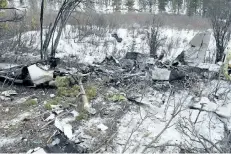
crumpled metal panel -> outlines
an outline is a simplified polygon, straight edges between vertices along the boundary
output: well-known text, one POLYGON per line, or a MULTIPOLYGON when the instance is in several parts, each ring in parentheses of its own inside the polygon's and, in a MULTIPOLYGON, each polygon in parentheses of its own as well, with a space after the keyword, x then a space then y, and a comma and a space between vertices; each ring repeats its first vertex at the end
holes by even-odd
POLYGON ((34 65, 28 66, 28 70, 31 80, 35 85, 39 85, 43 83, 49 82, 49 81, 53 80, 53 75, 54 71, 52 70, 47 70, 43 69, 40 67, 38 67, 35 63, 34 65))

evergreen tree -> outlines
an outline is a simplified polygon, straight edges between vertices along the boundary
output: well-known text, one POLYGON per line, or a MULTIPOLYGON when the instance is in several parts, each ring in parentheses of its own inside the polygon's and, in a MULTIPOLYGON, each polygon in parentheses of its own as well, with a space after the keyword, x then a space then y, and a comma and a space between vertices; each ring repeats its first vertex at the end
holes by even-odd
POLYGON ((188 3, 187 7, 188 5, 187 11, 187 15, 190 16, 197 14, 197 10, 199 6, 199 0, 188 0, 187 3, 188 3))
POLYGON ((149 9, 150 14, 153 10, 152 9, 155 4, 156 4, 156 0, 149 0, 147 1, 149 8, 149 9))
POLYGON ((24 5, 24 0, 20 0, 20 5, 24 5))
POLYGON ((201 6, 202 4, 202 16, 205 17, 208 10, 208 7, 210 3, 210 0, 202 0, 201 4, 202 2, 201 6))
POLYGON ((147 0, 139 0, 139 6, 140 10, 145 11, 147 6, 147 0))
POLYGON ((177 11, 177 0, 171 0, 171 4, 172 6, 171 7, 173 12, 176 13, 177 11))
POLYGON ((92 12, 93 9, 94 11, 95 6, 93 1, 86 1, 85 6, 86 12, 92 12))
POLYGON ((134 8, 133 9, 134 5, 134 0, 127 0, 125 5, 127 6, 128 10, 128 11, 132 11, 134 8))
POLYGON ((160 12, 162 12, 166 11, 166 8, 165 8, 168 2, 168 0, 158 0, 158 8, 160 12))
POLYGON ((114 12, 115 11, 120 11, 122 2, 122 0, 112 0, 112 4, 114 12))
POLYGON ((177 0, 177 12, 179 15, 180 9, 181 9, 183 4, 183 0, 177 0))

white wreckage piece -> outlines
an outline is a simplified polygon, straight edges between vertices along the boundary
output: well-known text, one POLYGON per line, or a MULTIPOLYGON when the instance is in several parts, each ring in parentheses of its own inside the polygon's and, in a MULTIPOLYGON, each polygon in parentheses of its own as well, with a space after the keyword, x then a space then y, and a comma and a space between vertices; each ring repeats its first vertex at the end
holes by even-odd
POLYGON ((0 63, 0 78, 4 80, 2 81, 8 80, 8 81, 20 84, 26 83, 30 83, 30 85, 36 86, 40 85, 44 83, 47 83, 55 79, 53 77, 54 72, 55 71, 51 69, 50 70, 48 66, 39 64, 32 64, 27 66, 23 65, 18 65, 6 63, 0 63))
POLYGON ((152 70, 152 78, 153 80, 162 81, 168 81, 170 79, 171 71, 167 69, 157 68, 157 67, 153 69, 155 70, 152 70))
POLYGON ((211 32, 209 31, 204 31, 206 32, 202 32, 195 35, 193 39, 189 42, 189 46, 186 50, 185 48, 185 61, 188 63, 206 63, 206 57, 209 51, 208 52, 209 45, 211 38, 211 32))
POLYGON ((38 147, 34 149, 30 149, 26 154, 47 154, 44 150, 43 148, 39 147, 38 147))
POLYGON ((33 82, 33 84, 37 86, 38 85, 48 82, 53 80, 53 76, 54 70, 50 70, 47 68, 33 64, 35 65, 32 65, 28 67, 27 66, 29 74, 32 82, 33 82))

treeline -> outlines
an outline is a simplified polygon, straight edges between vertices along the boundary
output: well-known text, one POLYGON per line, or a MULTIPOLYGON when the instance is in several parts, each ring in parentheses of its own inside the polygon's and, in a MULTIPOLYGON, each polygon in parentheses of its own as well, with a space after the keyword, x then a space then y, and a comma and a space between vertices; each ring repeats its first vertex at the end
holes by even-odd
MULTIPOLYGON (((93 9, 96 8, 105 8, 112 9, 113 12, 119 12, 123 10, 126 10, 131 12, 133 11, 154 13, 158 12, 165 13, 165 12, 169 13, 178 14, 185 14, 189 16, 197 15, 204 16, 205 16, 208 8, 209 3, 210 5, 211 0, 86 0, 85 3, 86 9, 89 8, 93 9)), ((27 5, 32 9, 34 10, 35 8, 40 6, 40 1, 38 0, 8 0, 8 4, 9 3, 15 3, 15 2, 21 5, 27 5)), ((63 0, 47 0, 46 2, 48 6, 54 7, 62 3, 63 0)), ((4 4, 7 0, 0 0, 0 6, 2 2, 4 4)))

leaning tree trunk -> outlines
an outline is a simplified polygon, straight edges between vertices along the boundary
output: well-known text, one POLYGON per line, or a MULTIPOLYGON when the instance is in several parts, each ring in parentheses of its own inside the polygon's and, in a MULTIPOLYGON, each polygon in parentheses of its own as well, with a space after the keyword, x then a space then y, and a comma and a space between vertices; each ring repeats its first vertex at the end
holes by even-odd
MULTIPOLYGON (((42 45, 40 46, 42 47, 41 54, 43 55, 43 59, 48 59, 48 48, 50 44, 51 40, 56 40, 55 41, 53 46, 52 44, 52 46, 51 57, 55 56, 55 54, 61 35, 62 31, 66 24, 69 18, 73 11, 82 1, 83 0, 64 0, 64 1, 56 17, 54 24, 50 24, 50 26, 48 32, 46 33, 46 37, 42 45), (54 35, 58 27, 59 27, 58 32, 58 34, 55 38, 55 35, 54 35)), ((53 45, 53 41, 52 42, 53 45)))
POLYGON ((71 14, 78 5, 79 5, 80 1, 75 4, 73 3, 68 4, 66 8, 69 11, 65 11, 60 18, 60 26, 58 32, 58 33, 55 39, 54 46, 52 46, 51 57, 55 57, 55 55, 58 45, 59 41, 61 37, 62 32, 71 14))

